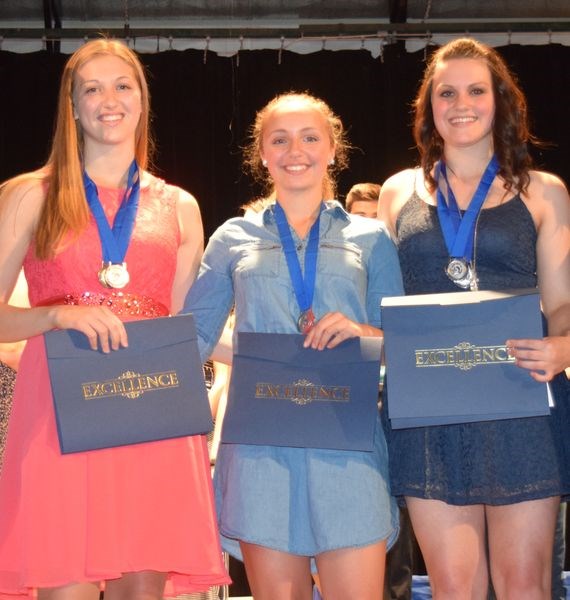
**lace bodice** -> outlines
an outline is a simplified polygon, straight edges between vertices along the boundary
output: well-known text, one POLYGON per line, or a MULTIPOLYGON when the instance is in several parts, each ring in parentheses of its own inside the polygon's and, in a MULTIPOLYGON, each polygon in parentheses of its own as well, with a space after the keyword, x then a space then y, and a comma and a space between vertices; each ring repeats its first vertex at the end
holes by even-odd
MULTIPOLYGON (((136 222, 125 259, 130 275, 130 282, 119 293, 136 297, 149 297, 169 308, 180 236, 176 206, 179 189, 145 173, 143 182, 136 222)), ((100 284, 97 276, 102 260, 101 245, 95 221, 92 217, 89 224, 74 242, 72 238, 53 259, 39 261, 35 256, 33 243, 23 263, 29 290, 30 302, 32 306, 49 302, 54 299, 70 295, 77 297, 87 293, 96 296, 113 292, 100 284)), ((122 199, 123 190, 99 188, 99 197, 111 225, 122 199)))
MULTIPOLYGON (((481 211, 477 226, 475 242, 475 261, 480 290, 536 287, 536 247, 537 235, 533 219, 524 203, 518 195, 503 204, 481 211)), ((419 294, 460 291, 446 276, 444 270, 449 258, 440 226, 436 207, 426 203, 414 192, 400 211, 396 225, 398 250, 406 294, 419 294)))

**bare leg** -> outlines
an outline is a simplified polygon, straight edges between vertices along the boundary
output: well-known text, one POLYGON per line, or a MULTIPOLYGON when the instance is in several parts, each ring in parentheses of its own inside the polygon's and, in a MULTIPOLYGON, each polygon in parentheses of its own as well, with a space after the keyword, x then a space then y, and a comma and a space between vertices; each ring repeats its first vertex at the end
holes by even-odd
POLYGON ((362 600, 378 600, 382 597, 386 550, 386 542, 382 541, 375 544, 359 548, 346 548, 322 553, 316 557, 322 595, 327 600, 344 600, 351 598, 362 600))
POLYGON ((38 590, 38 600, 98 600, 100 593, 99 585, 95 583, 72 583, 67 585, 54 588, 43 588, 38 590))
POLYGON ((106 581, 104 600, 161 600, 163 595, 164 588, 167 574, 153 571, 144 571, 124 574, 121 578, 106 581))
POLYGON ((434 600, 486 600, 488 583, 486 552, 484 539, 485 527, 485 513, 483 505, 460 506, 449 505, 441 501, 407 497, 406 500, 415 534, 423 554, 432 589, 434 600))
POLYGON ((255 600, 312 600, 312 583, 310 571, 310 561, 308 557, 300 556, 274 550, 258 545, 242 542, 240 543, 249 584, 255 600))
POLYGON ((493 583, 497 598, 501 600, 551 600, 551 567, 554 533, 559 504, 559 497, 554 497, 502 506, 486 506, 490 560, 493 583))

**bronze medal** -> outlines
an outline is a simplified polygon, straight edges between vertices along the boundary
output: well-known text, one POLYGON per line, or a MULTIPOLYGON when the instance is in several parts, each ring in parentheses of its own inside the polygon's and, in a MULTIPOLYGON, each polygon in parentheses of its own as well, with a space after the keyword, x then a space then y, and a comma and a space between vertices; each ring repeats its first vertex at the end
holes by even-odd
POLYGON ((299 332, 303 334, 307 334, 311 330, 314 325, 316 321, 315 316, 311 307, 308 310, 302 311, 298 318, 297 323, 298 328, 299 332))

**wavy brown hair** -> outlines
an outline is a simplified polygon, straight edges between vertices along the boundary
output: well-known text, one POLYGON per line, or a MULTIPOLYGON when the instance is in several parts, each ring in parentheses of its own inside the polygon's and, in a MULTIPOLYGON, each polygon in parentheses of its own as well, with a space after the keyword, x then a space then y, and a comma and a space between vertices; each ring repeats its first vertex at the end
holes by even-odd
POLYGON ((506 191, 515 190, 520 193, 526 191, 530 182, 529 170, 533 167, 528 147, 529 143, 539 144, 538 140, 530 133, 527 103, 515 77, 508 68, 503 58, 493 49, 471 38, 458 38, 441 47, 430 56, 419 90, 414 101, 415 114, 413 131, 416 144, 420 153, 422 170, 429 186, 434 189, 436 184, 432 174, 433 165, 443 156, 444 143, 435 126, 432 110, 432 93, 434 72, 439 63, 454 59, 475 59, 484 61, 489 69, 491 76, 495 107, 493 130, 494 151, 500 164, 499 175, 503 178, 506 191))
POLYGON ((78 70, 91 59, 102 56, 115 56, 121 58, 132 68, 141 92, 142 113, 135 133, 135 157, 141 170, 148 167, 153 144, 149 130, 150 112, 149 93, 143 66, 136 54, 123 43, 116 40, 98 39, 86 43, 69 58, 64 68, 60 83, 55 130, 49 157, 45 165, 34 173, 25 174, 7 182, 1 192, 6 194, 24 180, 42 179, 46 185, 46 196, 41 210, 35 235, 35 250, 38 258, 44 259, 52 256, 67 233, 78 234, 87 226, 90 214, 84 191, 82 175, 83 169, 82 161, 83 137, 80 124, 74 118, 73 98, 78 70))
POLYGON ((325 101, 306 92, 288 92, 276 96, 261 109, 257 113, 249 135, 249 141, 243 150, 244 160, 244 168, 249 171, 255 180, 262 184, 266 197, 274 197, 274 185, 267 169, 263 166, 261 157, 264 126, 269 115, 280 105, 292 102, 300 102, 318 111, 325 119, 327 123, 331 142, 335 148, 335 161, 333 165, 329 165, 323 184, 323 199, 333 199, 336 195, 336 174, 348 166, 348 155, 351 148, 342 122, 325 101))

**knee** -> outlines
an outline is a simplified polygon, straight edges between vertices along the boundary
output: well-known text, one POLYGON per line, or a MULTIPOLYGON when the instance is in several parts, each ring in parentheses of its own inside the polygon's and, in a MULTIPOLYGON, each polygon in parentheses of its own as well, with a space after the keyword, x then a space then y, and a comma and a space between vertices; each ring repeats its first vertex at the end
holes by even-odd
POLYGON ((117 579, 107 581, 105 588, 105 598, 108 600, 122 600, 126 598, 135 598, 138 600, 161 600, 166 582, 166 574, 162 573, 145 571, 146 572, 138 572, 128 573, 117 579))
POLYGON ((485 596, 484 591, 487 587, 487 578, 482 576, 476 571, 455 567, 453 568, 441 570, 435 575, 430 574, 430 585, 432 589, 433 597, 439 599, 469 599, 483 597, 485 596))
POLYGON ((451 577, 446 579, 440 579, 434 580, 430 579, 430 586, 432 590, 433 597, 437 599, 465 599, 471 597, 470 590, 470 586, 469 582, 455 580, 451 577))
POLYGON ((545 598, 550 597, 551 579, 551 572, 550 565, 542 564, 540 560, 532 562, 521 561, 503 568, 497 574, 493 574, 493 583, 498 597, 515 600, 527 598, 545 598))

